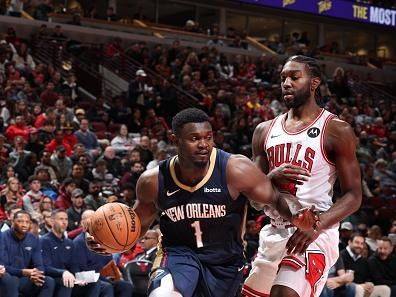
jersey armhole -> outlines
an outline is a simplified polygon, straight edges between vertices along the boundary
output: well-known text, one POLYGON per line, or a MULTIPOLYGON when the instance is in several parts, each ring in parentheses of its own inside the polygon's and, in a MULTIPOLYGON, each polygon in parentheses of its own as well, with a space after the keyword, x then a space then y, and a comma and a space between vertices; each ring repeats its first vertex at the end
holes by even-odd
POLYGON ((331 161, 328 157, 325 146, 325 140, 324 140, 326 132, 329 122, 337 117, 336 115, 330 114, 326 119, 323 128, 323 132, 321 135, 320 145, 322 154, 325 161, 329 164, 333 166, 335 166, 335 163, 331 161))
POLYGON ((267 132, 266 136, 264 140, 263 147, 263 148, 266 153, 266 146, 268 139, 273 127, 275 124, 277 120, 280 116, 275 117, 277 118, 272 119, 267 132))

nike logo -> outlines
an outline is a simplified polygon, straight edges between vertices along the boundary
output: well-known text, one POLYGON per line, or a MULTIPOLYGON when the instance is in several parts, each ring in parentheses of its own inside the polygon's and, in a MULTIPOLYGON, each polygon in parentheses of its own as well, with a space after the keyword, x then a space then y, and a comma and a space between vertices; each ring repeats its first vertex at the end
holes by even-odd
POLYGON ((240 272, 244 269, 245 265, 241 266, 243 267, 238 268, 238 272, 240 272))
POLYGON ((172 192, 169 192, 169 189, 166 193, 166 194, 168 197, 173 195, 179 191, 181 190, 179 189, 176 190, 172 192))
POLYGON ((280 135, 271 135, 271 139, 281 136, 283 134, 278 134, 280 135))

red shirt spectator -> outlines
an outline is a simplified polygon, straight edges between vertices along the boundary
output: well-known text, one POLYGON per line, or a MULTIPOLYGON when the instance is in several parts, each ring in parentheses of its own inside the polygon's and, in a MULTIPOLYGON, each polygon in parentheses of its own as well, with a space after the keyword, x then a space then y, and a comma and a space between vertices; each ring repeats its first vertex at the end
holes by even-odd
POLYGON ((5 136, 11 141, 13 141, 16 136, 22 136, 23 138, 26 142, 27 143, 29 139, 30 128, 25 125, 24 118, 23 116, 17 116, 15 119, 15 124, 11 124, 7 129, 5 132, 5 136))
POLYGON ((45 146, 46 150, 52 153, 55 151, 58 146, 63 145, 65 149, 66 156, 70 157, 72 154, 72 148, 69 144, 64 138, 64 135, 63 130, 59 129, 56 129, 54 133, 54 139, 53 139, 45 146))
POLYGON ((56 101, 60 98, 59 97, 58 93, 55 92, 55 86, 53 82, 51 81, 49 81, 45 90, 41 93, 40 97, 41 101, 44 106, 51 106, 51 107, 55 106, 56 101))

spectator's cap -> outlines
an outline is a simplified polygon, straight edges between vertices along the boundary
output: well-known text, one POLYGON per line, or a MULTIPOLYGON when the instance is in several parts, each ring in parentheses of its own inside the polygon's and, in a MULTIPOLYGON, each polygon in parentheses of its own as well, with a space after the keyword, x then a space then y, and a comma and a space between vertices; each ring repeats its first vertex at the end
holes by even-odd
POLYGON ((68 122, 63 126, 60 128, 63 130, 74 130, 73 126, 68 122))
POLYGON ((140 69, 136 71, 136 76, 139 76, 146 77, 147 75, 144 70, 140 69))
POLYGON ((79 109, 76 109, 75 114, 76 115, 85 115, 85 110, 81 108, 77 108, 79 109))
POLYGON ((29 184, 33 182, 34 181, 39 181, 38 177, 35 175, 33 175, 28 178, 28 182, 29 184))
POLYGON ((79 189, 81 188, 77 188, 73 190, 71 196, 72 198, 83 197, 84 197, 84 193, 83 190, 79 189))
POLYGON ((64 145, 60 145, 56 147, 56 151, 61 152, 65 152, 65 148, 64 145))
POLYGON ((186 26, 195 26, 195 22, 192 20, 187 20, 186 22, 186 26))
POLYGON ((343 222, 340 227, 340 230, 346 230, 353 231, 353 227, 352 223, 348 222, 343 222))
POLYGON ((49 172, 49 168, 47 166, 43 165, 40 165, 36 167, 35 170, 35 174, 39 173, 41 171, 45 171, 49 172))
POLYGON ((76 184, 74 179, 70 177, 68 177, 64 179, 62 183, 64 187, 65 187, 71 184, 76 184))

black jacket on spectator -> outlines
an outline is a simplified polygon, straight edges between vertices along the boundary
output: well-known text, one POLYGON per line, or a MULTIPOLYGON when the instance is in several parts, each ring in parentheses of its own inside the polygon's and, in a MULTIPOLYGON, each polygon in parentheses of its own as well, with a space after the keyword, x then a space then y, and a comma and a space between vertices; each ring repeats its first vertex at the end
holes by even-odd
POLYGON ((367 259, 363 257, 359 257, 356 261, 352 258, 346 249, 345 249, 340 252, 340 256, 342 257, 344 262, 345 270, 354 270, 354 282, 358 284, 364 283, 371 280, 371 276, 369 271, 369 267, 367 259))
POLYGON ((368 263, 371 276, 372 274, 373 281, 375 285, 382 285, 395 286, 396 290, 396 255, 391 255, 388 259, 384 260, 380 259, 380 258, 376 252, 369 258, 368 263))

